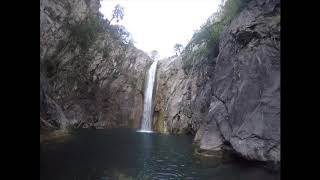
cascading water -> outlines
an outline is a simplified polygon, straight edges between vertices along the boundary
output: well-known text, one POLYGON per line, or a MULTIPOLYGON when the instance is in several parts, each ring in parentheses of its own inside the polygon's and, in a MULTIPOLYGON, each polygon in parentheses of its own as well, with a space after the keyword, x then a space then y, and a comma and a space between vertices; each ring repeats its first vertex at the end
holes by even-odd
POLYGON ((138 132, 152 132, 152 119, 153 112, 152 107, 153 91, 155 79, 156 70, 157 64, 157 60, 155 60, 151 66, 148 72, 148 76, 146 85, 145 92, 144 97, 145 95, 144 102, 144 109, 142 122, 140 131, 138 132))

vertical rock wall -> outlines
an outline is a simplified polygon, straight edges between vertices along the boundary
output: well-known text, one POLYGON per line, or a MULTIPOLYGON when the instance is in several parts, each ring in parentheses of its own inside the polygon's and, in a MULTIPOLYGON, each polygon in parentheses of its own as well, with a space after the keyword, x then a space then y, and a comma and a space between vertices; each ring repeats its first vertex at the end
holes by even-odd
POLYGON ((130 127, 139 128, 143 110, 143 94, 145 73, 152 62, 151 58, 144 52, 135 48, 133 44, 124 42, 121 38, 115 31, 115 26, 108 25, 108 21, 103 21, 99 12, 100 4, 100 0, 40 0, 40 129, 58 129, 68 127, 94 127, 98 128, 117 127, 130 127))
POLYGON ((205 150, 220 151, 224 144, 230 145, 233 150, 245 158, 253 160, 279 162, 280 158, 280 0, 252 0, 232 21, 224 30, 220 36, 218 55, 214 57, 197 55, 191 57, 191 68, 183 68, 185 58, 192 55, 189 51, 180 56, 170 58, 160 61, 156 97, 156 107, 155 128, 161 132, 195 134, 195 142, 200 148, 205 150))

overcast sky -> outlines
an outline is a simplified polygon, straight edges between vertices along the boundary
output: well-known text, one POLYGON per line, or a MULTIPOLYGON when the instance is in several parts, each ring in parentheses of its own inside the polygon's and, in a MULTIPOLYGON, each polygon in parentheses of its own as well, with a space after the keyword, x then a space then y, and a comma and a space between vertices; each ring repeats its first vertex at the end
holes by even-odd
MULTIPOLYGON (((173 47, 175 43, 179 43, 185 46, 192 36, 195 30, 197 30, 207 19, 207 18, 217 10, 220 0, 102 0, 100 11, 103 13, 105 18, 111 19, 112 11, 117 3, 124 7, 125 14, 123 20, 119 22, 120 25, 124 25, 131 34, 136 43, 135 44, 136 47, 148 53, 153 50, 157 50, 159 52, 160 58, 162 58, 174 55, 173 47)), ((112 24, 116 23, 115 19, 112 24)))

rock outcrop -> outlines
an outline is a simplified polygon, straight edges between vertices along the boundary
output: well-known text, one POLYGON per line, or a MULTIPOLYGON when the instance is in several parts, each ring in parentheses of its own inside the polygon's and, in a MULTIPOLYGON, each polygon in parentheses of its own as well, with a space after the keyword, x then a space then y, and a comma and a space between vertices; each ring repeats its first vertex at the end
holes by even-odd
MULTIPOLYGON (((224 29, 220 35, 218 52, 206 56, 200 55, 190 55, 197 49, 201 48, 201 43, 190 52, 184 52, 181 56, 168 58, 159 62, 155 107, 154 127, 157 131, 168 133, 186 133, 195 134, 195 142, 201 149, 219 151, 225 146, 229 146, 237 153, 247 159, 268 162, 280 163, 280 157, 280 0, 252 0, 224 29), (191 66, 185 69, 186 58, 191 66)), ((217 51, 213 49, 209 49, 210 52, 217 51)))
POLYGON ((147 69, 152 64, 152 59, 144 52, 135 48, 132 43, 125 42, 119 33, 119 27, 111 25, 105 20, 99 12, 100 4, 100 0, 67 0, 63 1, 53 0, 40 0, 40 129, 58 129, 70 127, 94 127, 98 128, 117 127, 139 127, 143 111, 143 98, 144 80, 147 69))

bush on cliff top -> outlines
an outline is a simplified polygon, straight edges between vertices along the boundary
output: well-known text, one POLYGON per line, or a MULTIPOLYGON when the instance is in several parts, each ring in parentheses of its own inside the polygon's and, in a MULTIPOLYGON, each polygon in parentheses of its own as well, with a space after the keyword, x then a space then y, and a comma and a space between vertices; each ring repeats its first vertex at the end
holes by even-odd
POLYGON ((79 43, 79 45, 83 51, 86 51, 93 43, 97 38, 100 33, 106 32, 110 33, 113 38, 118 39, 124 44, 126 45, 130 43, 134 43, 130 33, 126 30, 124 26, 114 25, 110 25, 107 20, 103 19, 102 15, 98 16, 89 16, 86 20, 79 24, 74 25, 70 27, 71 31, 71 38, 75 40, 78 45, 79 43))
POLYGON ((212 16, 215 18, 214 22, 207 21, 206 23, 202 25, 198 31, 194 33, 191 42, 187 45, 186 49, 186 53, 184 56, 184 68, 190 68, 194 62, 193 58, 200 55, 203 57, 207 57, 209 56, 216 57, 219 52, 219 47, 220 35, 226 26, 230 24, 233 18, 247 5, 250 0, 227 0, 223 6, 221 5, 218 11, 212 16), (205 45, 200 48, 194 49, 194 47, 204 43, 205 45))
POLYGON ((101 21, 102 20, 98 17, 92 17, 90 16, 83 22, 79 24, 73 26, 71 32, 72 30, 71 35, 76 41, 83 50, 84 50, 88 49, 91 44, 95 41, 99 33, 103 32, 104 30, 101 21))

